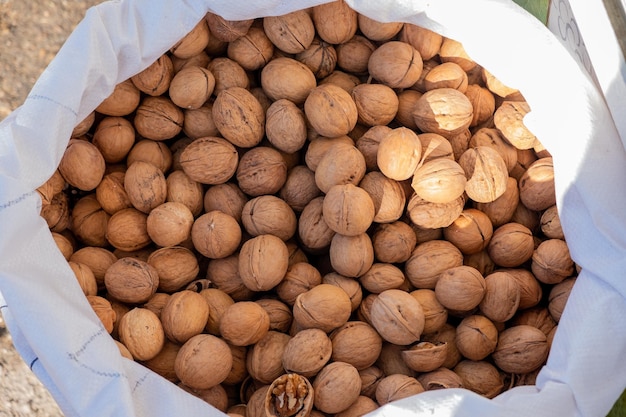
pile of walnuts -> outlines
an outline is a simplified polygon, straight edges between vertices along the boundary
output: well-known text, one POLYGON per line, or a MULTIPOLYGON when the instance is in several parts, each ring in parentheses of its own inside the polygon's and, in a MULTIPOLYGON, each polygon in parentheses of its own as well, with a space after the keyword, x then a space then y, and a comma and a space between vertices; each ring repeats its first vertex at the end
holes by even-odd
POLYGON ((577 274, 561 229, 556 207, 552 158, 522 121, 530 109, 519 91, 504 85, 467 55, 461 43, 411 24, 377 22, 336 1, 285 15, 230 22, 210 12, 190 33, 146 69, 121 84, 73 133, 56 174, 38 189, 43 203, 41 213, 89 302, 124 354, 232 416, 358 416, 385 404, 426 390, 463 387, 490 398, 515 385, 531 384, 548 355, 557 324, 577 274))

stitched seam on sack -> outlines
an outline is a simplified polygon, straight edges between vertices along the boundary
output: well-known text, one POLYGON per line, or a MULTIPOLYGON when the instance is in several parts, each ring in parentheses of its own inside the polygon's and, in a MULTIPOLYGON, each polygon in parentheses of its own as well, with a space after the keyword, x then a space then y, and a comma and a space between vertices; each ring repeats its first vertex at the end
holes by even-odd
POLYGON ((0 211, 11 207, 20 203, 35 193, 37 192, 35 191, 31 191, 27 193, 26 193, 19 197, 15 199, 2 204, 0 204, 0 211))
POLYGON ((38 95, 29 95, 26 99, 43 100, 49 101, 51 102, 70 112, 76 116, 78 115, 77 111, 76 111, 70 107, 51 98, 46 96, 38 95))
POLYGON ((37 357, 35 357, 31 362, 29 366, 32 372, 34 364, 40 359, 37 357))
POLYGON ((149 375, 147 372, 143 377, 136 382, 132 390, 132 393, 134 393, 143 383, 148 377, 149 375))
POLYGON ((82 367, 97 375, 101 376, 112 377, 119 377, 123 375, 118 372, 106 372, 100 371, 91 367, 86 364, 79 361, 79 357, 95 339, 99 337, 104 333, 109 334, 102 326, 100 330, 91 336, 89 338, 75 353, 68 353, 68 359, 72 360, 78 364, 82 367))

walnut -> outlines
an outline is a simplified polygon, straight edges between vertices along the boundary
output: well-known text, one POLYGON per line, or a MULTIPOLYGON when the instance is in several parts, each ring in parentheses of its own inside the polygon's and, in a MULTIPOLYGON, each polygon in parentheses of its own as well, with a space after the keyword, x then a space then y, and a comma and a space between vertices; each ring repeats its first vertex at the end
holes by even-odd
POLYGON ((372 303, 371 314, 371 322, 373 326, 386 341, 400 345, 407 345, 419 340, 424 327, 425 319, 424 313, 420 303, 408 293, 404 291, 396 289, 390 289, 380 293, 372 303))
POLYGON ((368 70, 371 77, 383 84, 393 88, 409 88, 418 81, 423 69, 423 61, 418 51, 411 45, 407 43, 398 41, 389 41, 382 44, 375 50, 371 54, 368 64, 368 70))
POLYGON ((183 344, 176 356, 175 363, 175 372, 181 382, 190 387, 196 389, 207 389, 215 386, 219 384, 228 376, 233 362, 231 350, 225 341, 215 336, 206 334, 200 334, 191 338, 183 344), (208 368, 212 372, 205 372, 208 368))
POLYGON ((266 392, 264 399, 265 414, 269 417, 305 417, 309 415, 313 406, 314 390, 307 378, 301 375, 290 373, 278 377, 275 381, 272 382, 266 392))
POLYGON ((279 16, 267 16, 263 18, 263 28, 267 36, 277 48, 287 53, 296 54, 303 51, 312 43, 315 33, 315 29, 310 14, 305 10, 300 10, 279 16))

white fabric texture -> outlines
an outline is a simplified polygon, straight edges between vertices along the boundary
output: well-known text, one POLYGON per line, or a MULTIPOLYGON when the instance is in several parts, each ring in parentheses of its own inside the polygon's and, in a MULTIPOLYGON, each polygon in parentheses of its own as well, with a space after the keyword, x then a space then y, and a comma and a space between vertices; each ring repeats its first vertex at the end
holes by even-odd
MULTIPOLYGON (((92 7, 33 88, 25 103, 0 124, 0 306, 18 351, 49 390, 67 416, 217 416, 223 414, 140 365, 123 358, 93 312, 39 214, 42 201, 34 190, 49 178, 58 165, 73 128, 112 92, 114 86, 147 66, 185 34, 210 10, 232 20, 280 14, 326 2, 322 0, 133 0, 111 1, 92 7)), ((413 22, 462 41, 469 55, 504 82, 521 90, 533 110, 524 121, 553 154, 560 217, 573 259, 583 267, 560 322, 547 365, 540 371, 536 386, 514 388, 491 401, 465 390, 430 391, 380 408, 372 416, 605 416, 626 385, 626 280, 626 214, 626 154, 602 96, 552 34, 543 25, 510 1, 500 0, 346 0, 353 8, 377 20, 413 22)))

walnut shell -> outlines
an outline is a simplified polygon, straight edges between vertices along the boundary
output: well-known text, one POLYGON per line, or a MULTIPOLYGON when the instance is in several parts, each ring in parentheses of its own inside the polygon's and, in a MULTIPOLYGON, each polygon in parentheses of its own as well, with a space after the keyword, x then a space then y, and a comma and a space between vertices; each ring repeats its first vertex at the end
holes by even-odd
POLYGON ((286 241, 295 234, 297 226, 297 222, 295 213, 284 200, 272 195, 263 195, 249 200, 244 206, 242 212, 242 223, 247 232, 252 236, 257 236, 263 234, 272 234, 286 241))
POLYGON ((108 292, 118 300, 124 302, 132 304, 142 303, 148 300, 156 291, 158 287, 158 274, 155 268, 143 261, 134 258, 126 257, 118 260, 109 267, 106 272, 104 278, 104 283, 108 292))
POLYGON ((487 248, 489 255, 496 264, 502 267, 516 267, 521 265, 532 257, 534 249, 534 240, 531 230, 521 224, 514 222, 509 222, 495 229, 490 242, 487 248))
POLYGON ((381 172, 389 178, 399 181, 403 181, 412 177, 419 165, 422 154, 422 145, 417 134, 408 128, 400 127, 392 130, 382 137, 378 146, 377 155, 377 165, 381 172))
POLYGON ((515 279, 520 289, 520 295, 519 310, 527 309, 536 306, 541 301, 543 294, 542 286, 532 273, 526 269, 516 268, 508 268, 504 270, 515 279))
POLYGON ((407 210, 409 218, 414 225, 422 229, 426 229, 437 230, 441 228, 449 226, 462 213, 466 200, 464 194, 447 203, 436 203, 428 201, 421 197, 417 193, 413 193, 408 202, 407 206, 407 210))
POLYGON ((329 188, 323 200, 323 213, 324 219, 330 228, 336 232, 346 236, 355 236, 360 234, 366 232, 372 223, 375 215, 375 209, 373 201, 367 192, 363 189, 352 184, 339 184, 329 188))
POLYGON ((516 279, 505 271, 497 271, 485 276, 486 291, 485 295, 479 306, 481 312, 487 317, 496 322, 505 322, 512 318, 518 309, 520 297, 520 289, 516 279))
POLYGON ((356 35, 345 43, 337 45, 336 49, 337 55, 337 66, 347 73, 358 74, 365 74, 367 71, 368 62, 372 52, 376 49, 376 45, 364 36, 356 35))
POLYGON ((347 322, 352 311, 352 306, 349 295, 342 289, 336 286, 329 284, 323 283, 297 296, 293 309, 294 320, 302 329, 313 328, 319 328, 327 333, 341 326, 347 322))
POLYGON ((336 143, 329 148, 320 159, 315 170, 315 182, 318 188, 324 193, 328 193, 333 186, 351 184, 356 186, 361 180, 365 174, 366 170, 366 165, 364 157, 356 147, 350 144, 344 143, 336 143))
POLYGON ((542 211, 556 204, 556 198, 554 180, 554 170, 552 157, 545 157, 537 160, 530 165, 524 174, 520 177, 519 182, 520 200, 529 210, 542 211))
POLYGON ((315 33, 315 28, 310 14, 305 10, 298 10, 281 16, 267 16, 263 18, 263 28, 267 36, 277 48, 284 52, 292 54, 296 54, 305 50, 312 43, 315 33))
POLYGON ((156 314, 149 310, 144 308, 135 307, 120 317, 118 330, 120 342, 122 342, 136 360, 146 361, 151 359, 158 355, 165 343, 165 334, 161 323, 156 314))
POLYGON ((340 44, 346 42, 354 36, 358 28, 358 13, 342 0, 335 2, 323 4, 315 6, 311 9, 311 15, 315 28, 317 34, 325 41, 331 44, 340 44))
POLYGON ((550 314, 554 319, 557 324, 559 322, 567 303, 569 296, 576 281, 575 276, 564 280, 552 287, 549 294, 548 309, 550 314))
POLYGON ((313 377, 327 364, 331 357, 332 353, 332 343, 330 338, 323 330, 315 328, 309 328, 297 332, 287 343, 284 350, 282 360, 282 365, 287 372, 294 372, 306 377, 313 377))
POLYGON ((209 212, 214 210, 218 210, 233 217, 240 223, 244 206, 248 199, 248 198, 235 183, 228 182, 221 184, 213 185, 207 189, 204 195, 203 203, 205 212, 209 212))
POLYGON ((105 175, 100 183, 96 188, 95 195, 103 210, 112 215, 116 212, 123 209, 132 207, 132 203, 130 201, 124 187, 124 182, 125 172, 115 172, 110 174, 105 175))
POLYGON ((523 120, 524 116, 530 111, 529 105, 524 101, 505 101, 494 111, 494 125, 499 130, 509 143, 519 149, 530 149, 534 147, 537 141, 536 136, 524 125, 523 120))
POLYGON ((505 372, 510 373, 518 373, 522 374, 532 372, 543 365, 548 355, 547 337, 542 331, 534 327, 527 325, 519 325, 508 328, 500 333, 496 350, 493 352, 492 357, 496 365, 505 372))
POLYGON ((176 343, 183 344, 192 337, 201 333, 204 331, 209 315, 209 306, 201 295, 195 292, 187 290, 183 290, 172 294, 168 299, 161 312, 160 317, 166 337, 170 340, 176 343))
POLYGON ((389 41, 382 44, 375 50, 371 53, 368 65, 368 69, 370 76, 383 84, 393 88, 409 88, 418 81, 423 69, 423 62, 419 53, 414 47, 407 43, 398 41, 389 41))
POLYGON ((291 337, 287 334, 275 331, 270 331, 249 349, 246 359, 247 367, 251 377, 260 382, 266 384, 270 384, 284 373, 282 362, 283 353, 287 344, 291 337))
POLYGON ((138 134, 145 138, 159 141, 173 138, 182 131, 184 119, 184 112, 168 98, 164 96, 148 96, 143 99, 136 110, 133 124, 138 134))
POLYGON ((519 191, 517 181, 514 177, 508 177, 504 193, 499 197, 493 201, 485 203, 476 203, 474 207, 484 213, 490 220, 492 224, 496 228, 511 221, 519 202, 519 191))
POLYGON ((201 214, 203 207, 204 190, 201 184, 193 180, 182 170, 175 170, 166 177, 167 193, 166 201, 171 202, 180 203, 184 205, 189 209, 193 216, 197 216, 201 214))
POLYGON ((321 136, 317 136, 310 141, 305 153, 305 163, 308 168, 313 171, 316 171, 320 161, 323 158, 330 148, 338 144, 341 144, 354 146, 355 144, 353 139, 346 135, 343 135, 335 138, 326 138, 321 136))
POLYGON ((290 331, 293 320, 293 315, 290 306, 280 300, 273 298, 262 298, 254 301, 258 304, 267 312, 270 319, 270 330, 273 330, 285 333, 290 331))
POLYGON ((405 283, 406 279, 402 270, 398 267, 390 263, 375 262, 369 270, 359 277, 359 281, 365 290, 377 294, 389 289, 401 288, 405 283))
POLYGON ((547 239, 539 244, 533 253, 532 258, 531 269, 537 280, 545 284, 557 284, 561 282, 566 278, 574 274, 574 263, 570 255, 569 249, 566 242, 560 239, 547 239))
POLYGON ((437 133, 447 138, 457 135, 467 129, 471 124, 473 117, 473 108, 471 103, 467 97, 461 92, 453 88, 446 87, 442 88, 437 88, 426 92, 417 100, 413 111, 413 115, 415 123, 420 130, 425 133, 437 133))
POLYGON ((319 84, 324 84, 329 83, 337 85, 345 90, 350 93, 353 88, 361 83, 361 80, 356 76, 352 74, 344 72, 336 69, 325 77, 323 79, 319 80, 319 84))
POLYGON ((496 105, 494 96, 488 89, 477 84, 471 84, 467 86, 465 93, 472 104, 473 110, 473 116, 471 124, 470 122, 470 127, 475 127, 487 122, 493 117, 496 105))
POLYGON ((95 189, 102 179, 105 173, 105 161, 103 156, 97 147, 90 142, 84 140, 74 139, 70 139, 59 164, 58 170, 66 181, 71 185, 83 191, 90 191, 95 189))
POLYGON ((438 239, 418 244, 405 264, 405 274, 410 281, 416 288, 427 289, 435 289, 437 283, 442 273, 449 269, 463 265, 463 256, 459 249, 451 243, 445 240, 438 239))
POLYGON ((142 92, 152 97, 160 96, 166 92, 174 75, 174 70, 172 61, 168 54, 163 54, 145 69, 130 78, 133 84, 142 92))
POLYGON ((107 227, 110 216, 102 207, 94 194, 92 193, 81 198, 75 203, 70 216, 70 227, 76 238, 90 246, 98 246, 103 247, 107 245, 106 234, 107 227))
POLYGON ((411 89, 406 89, 398 93, 398 109, 394 120, 404 127, 417 131, 418 129, 413 117, 413 109, 416 103, 422 95, 424 93, 411 89))
POLYGON ((321 252, 329 247, 335 233, 324 220, 323 215, 323 196, 319 196, 311 200, 303 209, 300 215, 298 223, 298 239, 306 250, 314 253, 321 252))
POLYGON ((266 291, 271 289, 278 285, 284 277, 287 271, 289 254, 287 247, 283 240, 276 236, 269 234, 261 234, 244 242, 240 249, 239 262, 239 273, 244 285, 253 291, 266 291))
POLYGON ((432 203, 446 204, 456 200, 463 195, 467 187, 467 180, 465 172, 460 164, 453 160, 445 158, 437 158, 429 161, 418 167, 413 176, 411 185, 416 194, 423 199, 432 203))
POLYGON ((466 72, 471 71, 478 64, 470 58, 464 48, 461 42, 450 38, 444 37, 439 51, 439 55, 442 62, 454 62, 461 66, 466 72))
POLYGON ((206 19, 201 19, 188 33, 173 46, 170 49, 171 54, 175 57, 180 58, 189 58, 202 52, 206 47, 209 41, 211 35, 206 19))
POLYGON ((116 85, 110 95, 106 98, 96 107, 95 111, 108 116, 125 116, 131 114, 136 109, 140 102, 141 98, 141 92, 134 84, 130 78, 116 85))
POLYGON ((127 168, 124 180, 124 187, 131 203, 136 209, 144 213, 148 214, 155 208, 165 202, 167 195, 167 185, 165 177, 162 171, 156 166, 150 163, 142 161, 135 161, 127 168))
POLYGON ((209 314, 205 328, 205 330, 211 334, 218 336, 220 335, 219 327, 222 315, 227 308, 235 302, 227 293, 217 288, 205 288, 199 292, 209 307, 209 314))
POLYGON ((470 315, 462 320, 459 324, 456 330, 456 344, 457 348, 462 355, 467 358, 476 361, 485 359, 488 356, 496 349, 498 338, 498 331, 495 325, 489 318, 479 315, 470 315))
POLYGON ((358 116, 357 121, 365 126, 386 125, 393 121, 398 111, 399 101, 398 97, 394 91, 388 86, 381 84, 365 84, 356 85, 351 91, 351 95, 356 105, 358 116))
POLYGON ((236 172, 239 160, 237 151, 233 145, 225 139, 218 137, 206 137, 195 140, 184 148, 180 157, 180 161, 182 168, 187 175, 193 180, 203 184, 222 184, 229 180, 236 172))
POLYGON ((428 289, 418 289, 410 292, 410 295, 414 297, 421 305, 424 313, 425 320, 423 334, 431 334, 443 328, 447 321, 448 317, 448 311, 437 299, 434 290, 428 289))
POLYGON ((207 389, 219 384, 228 376, 233 362, 231 350, 225 341, 213 335, 200 334, 191 338, 183 344, 176 356, 175 363, 175 370, 176 374, 182 383, 192 388, 199 389, 207 389), (208 368, 212 372, 205 372, 208 368))
POLYGON ((450 388, 463 388, 463 382, 459 375, 458 375, 448 368, 443 367, 427 373, 420 374, 417 379, 426 391, 450 388))
POLYGON ((213 105, 210 101, 196 109, 184 109, 183 133, 190 139, 195 139, 210 136, 218 136, 219 132, 213 120, 212 110, 213 105))
POLYGON ((213 210, 198 217, 194 222, 191 229, 191 238, 195 249, 201 254, 211 259, 224 258, 233 254, 239 247, 242 237, 242 233, 240 225, 233 217, 218 210, 213 210))
POLYGON ((447 269, 441 273, 435 287, 435 291, 438 301, 447 308, 455 312, 468 312, 476 308, 483 299, 486 291, 486 287, 485 280, 478 270, 469 266, 463 265, 447 269))
POLYGON ((504 384, 503 379, 496 367, 487 361, 479 361, 463 360, 456 365, 453 370, 462 380, 465 388, 491 399, 501 393, 504 389, 504 384))
POLYGON ((251 26, 245 35, 229 43, 227 47, 227 54, 229 58, 237 62, 247 71, 255 71, 267 64, 271 59, 274 53, 274 45, 266 34, 262 27, 251 26))
POLYGON ((417 237, 411 226, 401 220, 389 223, 384 223, 377 225, 372 236, 372 241, 375 258, 382 262, 395 263, 401 263, 407 261, 416 245, 417 245, 417 237))
POLYGON ((236 87, 247 89, 250 87, 250 80, 244 68, 235 61, 223 56, 222 57, 218 56, 211 60, 207 66, 207 68, 213 75, 215 79, 215 86, 213 90, 213 95, 217 96, 223 91, 229 88, 236 87))
POLYGON ((562 229, 557 206, 553 205, 545 210, 542 214, 540 219, 541 227, 542 232, 549 238, 554 239, 564 239, 564 235, 562 229))
POLYGON ((357 277, 362 275, 372 266, 374 259, 374 252, 371 239, 367 233, 363 233, 355 236, 347 236, 337 233, 332 236, 330 244, 329 253, 331 265, 334 270, 340 274, 349 277, 357 277))
POLYGON ((93 135, 92 142, 100 151, 104 159, 108 163, 116 163, 122 161, 135 143, 135 130, 131 122, 123 117, 109 116, 102 119, 98 124, 93 135))
POLYGON ((316 87, 316 79, 311 69, 304 64, 292 58, 284 57, 280 57, 272 60, 261 70, 261 76, 260 80, 263 90, 269 98, 275 101, 282 99, 287 99, 298 105, 303 104, 311 91, 316 87))
POLYGON ((239 186, 242 191, 247 194, 254 197, 266 194, 276 194, 284 184, 287 177, 287 165, 280 152, 272 148, 264 146, 259 146, 249 150, 241 156, 236 172, 236 177, 239 186))
POLYGON ((362 14, 358 14, 358 20, 359 30, 369 39, 373 41, 387 41, 393 39, 402 29, 405 23, 399 22, 380 22, 370 18, 362 14))
POLYGON ((169 147, 164 143, 148 139, 144 139, 135 143, 129 152, 126 159, 126 165, 129 166, 136 161, 141 161, 150 163, 160 169, 164 174, 169 170, 173 163, 173 155, 169 147))
POLYGON ((468 77, 466 72, 457 64, 453 62, 444 62, 430 69, 424 78, 423 83, 425 90, 427 91, 439 88, 452 88, 464 93, 465 93, 468 87, 468 77))
POLYGON ((280 298, 289 305, 293 305, 298 295, 307 291, 317 285, 321 284, 322 280, 322 276, 317 268, 307 262, 297 262, 289 266, 284 278, 276 288, 277 293, 280 298))
POLYGON ((314 394, 314 390, 311 384, 307 378, 299 374, 289 373, 280 376, 270 384, 263 397, 265 416, 272 417, 292 416, 297 417, 305 417, 310 415, 313 407, 314 394))
POLYGON ((307 128, 304 113, 296 104, 286 99, 280 99, 273 102, 266 111, 266 119, 265 132, 270 143, 280 150, 287 153, 293 153, 301 149, 306 142, 307 136, 307 128))
POLYGON ((506 190, 508 178, 508 171, 505 162, 499 153, 491 147, 485 146, 478 146, 470 148, 462 154, 458 161, 465 173, 467 180, 465 191, 469 198, 477 202, 492 202, 501 196, 506 190))
POLYGON ((77 250, 71 255, 69 260, 73 262, 85 264, 93 272, 99 287, 104 285, 104 279, 105 273, 112 264, 119 259, 109 250, 104 248, 87 246, 77 250))
POLYGON ((425 319, 424 313, 420 303, 408 293, 404 291, 396 289, 392 289, 381 292, 372 304, 371 313, 371 321, 373 326, 379 333, 384 340, 400 345, 407 345, 419 340, 424 327, 425 319))
POLYGON ((493 226, 488 216, 479 210, 470 208, 463 211, 450 225, 443 229, 444 238, 452 243, 465 255, 476 253, 485 249, 489 243, 493 233, 493 226))
POLYGON ((221 317, 219 327, 221 336, 230 343, 236 346, 245 346, 255 344, 265 336, 268 332, 270 323, 268 313, 258 304, 251 301, 239 301, 227 307, 221 317))
POLYGON ((165 202, 152 210, 149 214, 147 220, 147 231, 153 242, 162 247, 173 246, 177 245, 187 240, 191 235, 191 229, 194 222, 193 214, 188 207, 181 203, 173 202, 165 202))
POLYGON ((311 90, 304 103, 304 111, 308 121, 314 130, 321 135, 327 137, 336 137, 348 134, 356 125, 358 118, 358 111, 355 103, 351 95, 341 88, 333 84, 324 84, 316 87, 311 90))
POLYGON ((367 396, 360 395, 354 403, 349 407, 335 416, 339 417, 354 417, 361 416, 378 409, 379 405, 372 399, 367 396))
POLYGON ((205 17, 207 23, 211 33, 218 39, 224 42, 230 42, 246 34, 253 23, 253 19, 241 20, 228 20, 214 13, 208 12, 205 17))
POLYGON ((348 363, 335 361, 325 366, 317 375, 313 383, 313 389, 315 393, 314 400, 314 404, 317 409, 326 413, 338 413, 346 409, 358 399, 361 389, 361 380, 357 369, 348 363))
POLYGON ((337 53, 335 47, 331 44, 323 40, 316 36, 308 47, 303 51, 295 55, 295 59, 308 67, 312 72, 316 79, 321 79, 326 77, 332 73, 336 68, 337 60, 337 53))
POLYGON ((212 112, 214 122, 221 135, 237 147, 249 148, 259 144, 265 133, 265 114, 261 105, 257 98, 252 95, 247 89, 240 87, 232 87, 218 93, 213 105, 212 112))
POLYGON ((321 191, 317 186, 315 182, 315 173, 309 169, 306 165, 297 165, 288 171, 285 183, 279 191, 279 197, 283 200, 296 212, 302 212, 308 203, 315 198, 321 195, 321 191))
POLYGON ((424 388, 420 382, 414 377, 400 374, 390 374, 379 381, 376 388, 375 397, 378 405, 382 406, 388 403, 412 396, 424 392, 424 388))
POLYGON ((212 73, 208 69, 198 66, 187 66, 175 74, 170 84, 168 92, 170 98, 174 104, 184 109, 199 109, 204 105, 212 94, 215 86, 215 79, 212 73))
POLYGON ((402 357, 409 367, 410 368, 417 372, 430 372, 442 366, 447 357, 447 342, 441 342, 435 343, 427 342, 418 342, 402 352, 402 357))
POLYGON ((373 327, 367 323, 360 321, 349 321, 331 333, 330 338, 332 345, 332 352, 331 359, 335 362, 345 362, 350 364, 358 370, 363 370, 373 365, 379 356, 382 348, 382 339, 373 327))
POLYGON ((111 216, 107 224, 106 239, 114 248, 125 251, 132 251, 141 249, 147 247, 152 242, 147 232, 147 215, 144 213, 134 208, 127 208, 119 211, 111 216))
POLYGON ((100 296, 87 294, 86 295, 87 300, 94 311, 100 320, 105 329, 110 334, 113 330, 116 319, 116 314, 112 307, 110 302, 106 299, 100 296))

